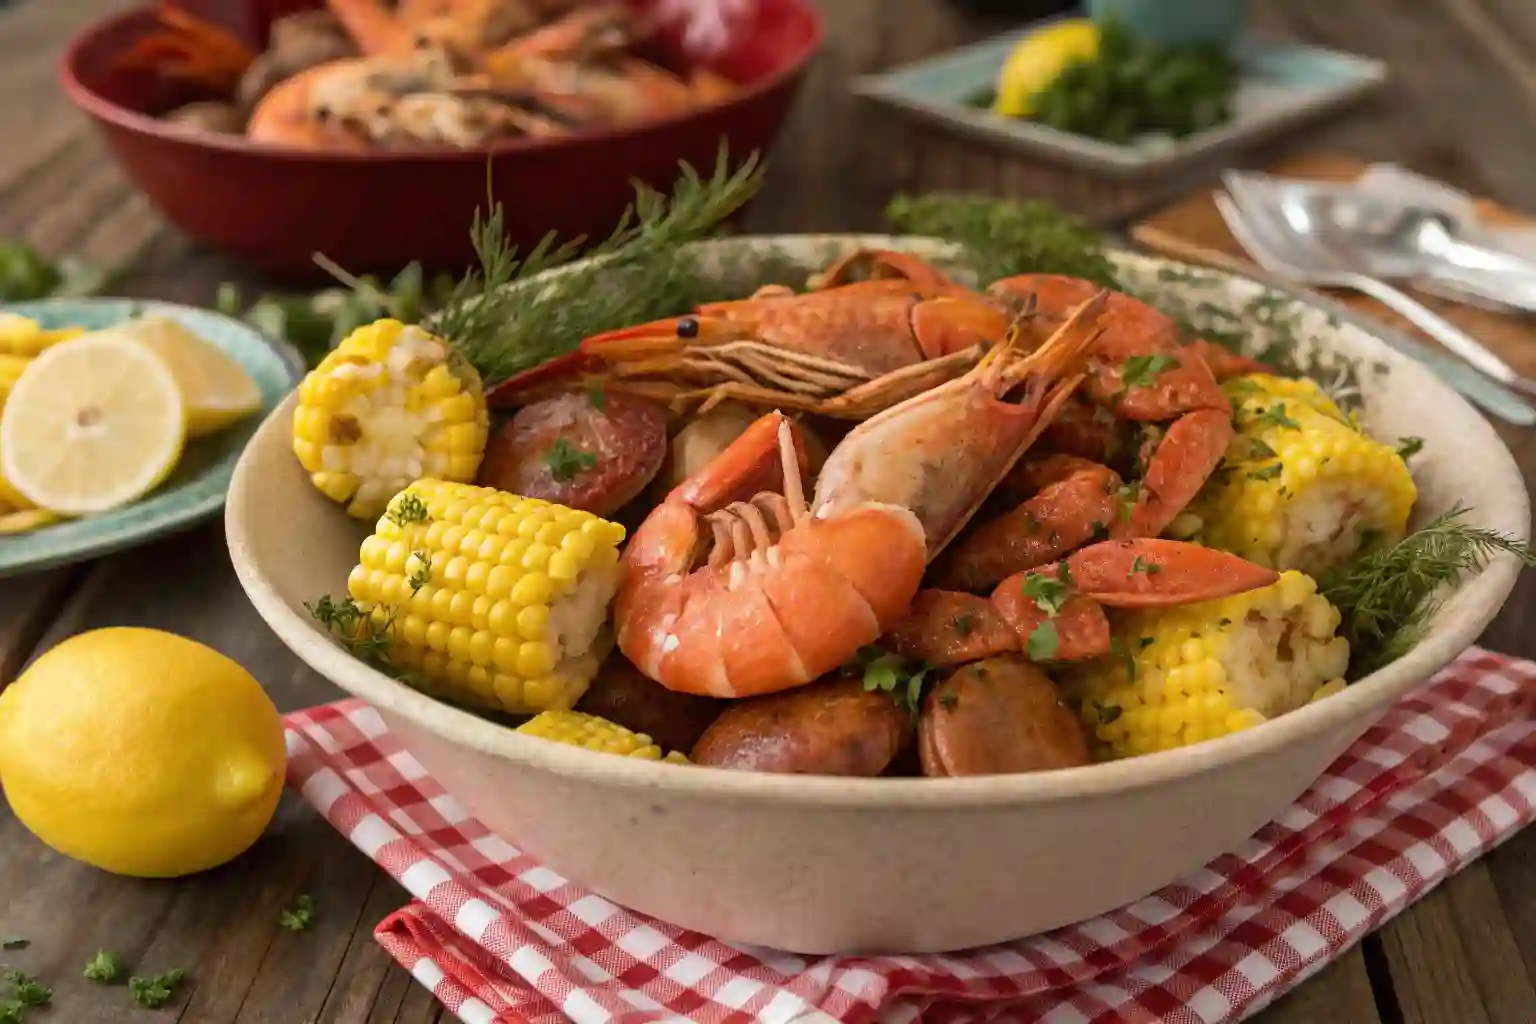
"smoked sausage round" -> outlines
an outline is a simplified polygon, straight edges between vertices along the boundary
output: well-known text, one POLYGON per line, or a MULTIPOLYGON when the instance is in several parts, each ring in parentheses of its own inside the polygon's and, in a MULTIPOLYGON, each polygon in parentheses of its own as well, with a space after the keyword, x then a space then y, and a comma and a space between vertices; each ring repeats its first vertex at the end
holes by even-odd
POLYGON ((866 691, 860 678, 836 677, 772 695, 734 702, 704 733, 690 755, 695 764, 746 771, 867 777, 880 776, 903 749, 911 733, 910 717, 886 693, 866 691))
POLYGON ((524 497, 543 499, 607 518, 639 494, 657 473, 668 451, 665 411, 658 404, 636 396, 595 392, 560 394, 526 406, 490 436, 476 482, 524 497))
POLYGON ((935 777, 1020 773, 1085 765, 1091 762, 1085 732, 1071 709, 1064 704, 1054 683, 1043 671, 1019 655, 1001 655, 958 668, 931 689, 925 698, 918 726, 918 747, 924 775, 935 777))

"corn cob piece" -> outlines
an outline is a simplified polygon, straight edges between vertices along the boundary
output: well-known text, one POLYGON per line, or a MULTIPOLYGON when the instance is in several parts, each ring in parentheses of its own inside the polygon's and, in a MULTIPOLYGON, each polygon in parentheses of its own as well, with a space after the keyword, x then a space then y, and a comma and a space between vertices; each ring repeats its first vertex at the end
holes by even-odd
POLYGON ((1116 652, 1085 666, 1066 678, 1066 691, 1079 705, 1083 721, 1095 741, 1096 756, 1104 761, 1184 746, 1249 728, 1341 689, 1349 658, 1349 642, 1336 634, 1341 614, 1319 593, 1313 579, 1294 570, 1284 572, 1272 586, 1216 601, 1129 614, 1117 621, 1116 652))
POLYGON ((46 330, 34 320, 13 313, 0 313, 0 355, 29 358, 34 357, 53 345, 84 333, 84 329, 75 327, 46 330))
POLYGON ((1391 544, 1403 537, 1417 494, 1410 472, 1396 449, 1366 436, 1311 380, 1294 380, 1264 375, 1252 375, 1231 379, 1225 386, 1234 406, 1237 430, 1223 463, 1188 510, 1198 522, 1196 540, 1276 570, 1298 569, 1314 576, 1346 562, 1368 544, 1391 544))
POLYGON ((356 329, 301 382, 293 423, 293 449, 317 488, 333 500, 346 506, 349 515, 366 520, 378 517, 391 497, 415 480, 425 477, 462 482, 474 480, 489 434, 489 418, 478 373, 438 338, 389 318, 356 329))
POLYGON ((389 661, 427 692, 471 706, 516 714, 570 709, 585 691, 613 643, 606 617, 619 580, 619 548, 625 528, 585 512, 467 484, 429 479, 418 481, 394 498, 372 534, 361 543, 359 562, 347 581, 350 597, 371 614, 375 626, 389 638, 389 661))
POLYGON ((516 731, 592 751, 650 760, 662 760, 672 763, 689 764, 687 757, 676 751, 663 755, 660 747, 647 735, 635 732, 606 719, 575 711, 544 711, 519 727, 516 731))

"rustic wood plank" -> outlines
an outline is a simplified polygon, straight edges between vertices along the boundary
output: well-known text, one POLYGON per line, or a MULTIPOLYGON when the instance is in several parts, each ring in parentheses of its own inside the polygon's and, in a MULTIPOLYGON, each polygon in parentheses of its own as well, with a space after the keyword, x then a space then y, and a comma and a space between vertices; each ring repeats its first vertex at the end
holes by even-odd
POLYGON ((1383 1018, 1379 1015, 1361 949, 1357 945, 1305 983, 1253 1018, 1254 1024, 1317 1024, 1326 1020, 1330 1024, 1383 1024, 1383 1018))

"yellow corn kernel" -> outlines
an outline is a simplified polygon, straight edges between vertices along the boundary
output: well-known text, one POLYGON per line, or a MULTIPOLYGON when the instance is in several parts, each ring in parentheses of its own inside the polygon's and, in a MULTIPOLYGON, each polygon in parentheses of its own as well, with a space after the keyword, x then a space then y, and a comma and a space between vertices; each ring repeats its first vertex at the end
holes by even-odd
POLYGON ((1402 538, 1417 495, 1412 476, 1395 448, 1362 434, 1313 381, 1257 374, 1232 379, 1224 386, 1233 404, 1237 429, 1223 462, 1188 509, 1199 525, 1195 540, 1278 570, 1296 569, 1314 576, 1347 562, 1368 544, 1391 544, 1402 538))
POLYGON ((606 719, 574 711, 545 711, 517 728, 518 732, 596 752, 683 764, 691 763, 682 753, 672 752, 665 755, 649 736, 637 733, 606 719))
POLYGON ((1176 748, 1249 728, 1341 688, 1349 659, 1348 641, 1334 634, 1340 618, 1311 578, 1295 570, 1284 572, 1272 586, 1214 601, 1127 614, 1116 621, 1115 652, 1070 672, 1064 682, 1068 696, 1076 702, 1100 759, 1116 759, 1176 748))
POLYGON ((618 547, 625 537, 623 528, 586 513, 528 501, 493 489, 429 478, 416 482, 395 496, 359 549, 359 563, 348 579, 349 596, 386 625, 391 664, 409 669, 404 679, 437 696, 470 706, 517 714, 569 709, 580 698, 612 645, 605 620, 618 580, 618 547), (549 535, 549 544, 574 563, 574 574, 558 586, 547 576, 483 556, 485 522, 517 524, 533 517, 549 535), (579 536, 579 543, 565 545, 569 536, 579 536))
MULTIPOLYGON (((294 452, 316 487, 358 519, 376 519, 390 497, 419 478, 434 478, 452 482, 470 482, 478 470, 489 432, 489 419, 479 375, 442 340, 390 318, 357 328, 301 382, 292 427, 294 452)), ((463 524, 467 533, 479 522, 463 524)))

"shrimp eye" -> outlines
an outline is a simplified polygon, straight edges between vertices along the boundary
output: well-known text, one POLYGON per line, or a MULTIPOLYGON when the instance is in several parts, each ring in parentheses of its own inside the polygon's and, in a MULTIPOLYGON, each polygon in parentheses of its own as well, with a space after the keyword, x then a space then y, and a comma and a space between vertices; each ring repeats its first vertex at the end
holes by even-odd
POLYGON ((676 328, 676 332, 679 338, 686 339, 698 338, 700 327, 697 318, 690 316, 679 318, 676 328))

